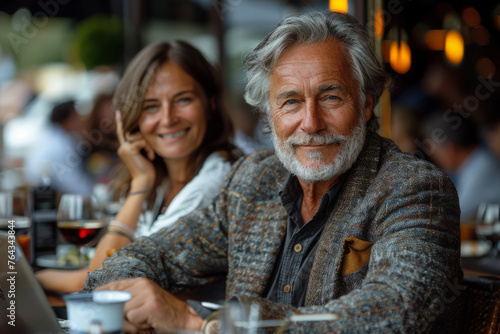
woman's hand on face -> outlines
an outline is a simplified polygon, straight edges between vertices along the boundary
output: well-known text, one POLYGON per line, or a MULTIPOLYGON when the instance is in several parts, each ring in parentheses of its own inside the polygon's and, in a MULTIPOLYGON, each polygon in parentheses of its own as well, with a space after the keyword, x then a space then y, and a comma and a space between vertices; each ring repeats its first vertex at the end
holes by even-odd
POLYGON ((148 188, 154 186, 155 176, 155 169, 152 162, 155 157, 155 153, 151 147, 146 142, 139 132, 132 134, 123 132, 121 117, 120 113, 118 110, 115 116, 117 136, 120 143, 117 153, 125 165, 129 172, 134 183, 138 183, 139 187, 148 188), (141 152, 143 149, 146 153, 147 159, 141 152))

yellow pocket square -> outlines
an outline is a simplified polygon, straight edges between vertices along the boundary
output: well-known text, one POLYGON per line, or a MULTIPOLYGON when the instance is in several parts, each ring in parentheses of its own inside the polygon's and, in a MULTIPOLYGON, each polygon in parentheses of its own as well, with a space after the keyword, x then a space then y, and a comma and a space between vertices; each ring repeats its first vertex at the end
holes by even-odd
POLYGON ((349 237, 345 239, 344 248, 344 255, 342 263, 342 276, 347 275, 355 272, 362 268, 369 261, 371 253, 371 248, 373 243, 366 241, 353 237, 349 237))

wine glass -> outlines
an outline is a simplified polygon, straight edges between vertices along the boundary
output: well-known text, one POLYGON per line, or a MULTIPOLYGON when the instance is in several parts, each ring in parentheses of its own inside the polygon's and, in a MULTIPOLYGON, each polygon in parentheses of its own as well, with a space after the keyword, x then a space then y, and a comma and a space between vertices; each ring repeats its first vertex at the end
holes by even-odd
POLYGON ((75 194, 63 194, 59 203, 57 214, 57 226, 64 239, 70 243, 76 245, 79 251, 79 267, 81 268, 86 264, 85 257, 86 246, 91 246, 105 226, 104 222, 98 209, 99 207, 95 197, 75 194))
POLYGON ((487 240, 491 242, 491 249, 489 253, 489 257, 496 258, 500 256, 499 242, 500 240, 500 204, 494 203, 482 203, 479 207, 477 212, 476 223, 476 235, 481 239, 487 240))

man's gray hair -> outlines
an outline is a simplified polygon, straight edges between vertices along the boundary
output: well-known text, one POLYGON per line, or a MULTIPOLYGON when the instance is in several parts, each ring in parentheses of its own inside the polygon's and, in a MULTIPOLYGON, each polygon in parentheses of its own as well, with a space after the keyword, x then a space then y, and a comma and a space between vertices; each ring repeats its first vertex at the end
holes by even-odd
MULTIPOLYGON (((245 56, 244 62, 247 72, 247 82, 245 96, 247 103, 269 115, 270 108, 269 103, 270 77, 273 69, 282 54, 292 46, 304 43, 318 43, 333 38, 341 42, 344 47, 348 60, 352 66, 352 74, 359 84, 360 88, 360 100, 364 102, 366 96, 373 96, 374 107, 384 90, 388 77, 373 51, 368 34, 361 24, 351 15, 338 12, 313 12, 309 13, 291 16, 283 19, 276 26, 255 49, 245 56)), ((378 122, 374 114, 367 126, 374 131, 378 128, 378 122)))

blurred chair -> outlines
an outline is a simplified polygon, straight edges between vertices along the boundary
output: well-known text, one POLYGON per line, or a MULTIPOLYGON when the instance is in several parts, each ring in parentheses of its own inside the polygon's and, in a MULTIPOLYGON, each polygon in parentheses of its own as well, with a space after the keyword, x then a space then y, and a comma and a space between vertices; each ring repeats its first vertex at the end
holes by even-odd
POLYGON ((500 333, 500 279, 493 277, 464 277, 465 293, 465 301, 466 305, 465 314, 465 324, 464 333, 482 333, 489 334, 500 333))

